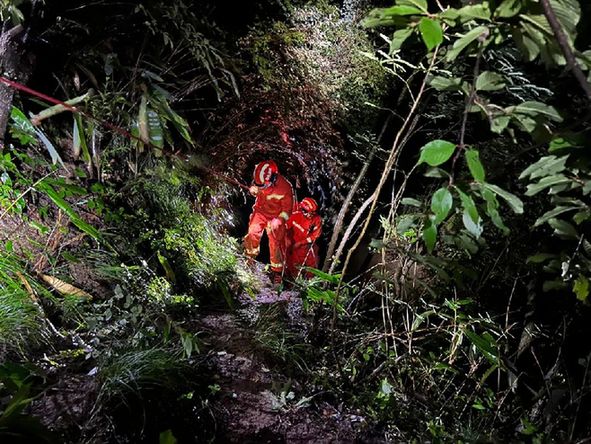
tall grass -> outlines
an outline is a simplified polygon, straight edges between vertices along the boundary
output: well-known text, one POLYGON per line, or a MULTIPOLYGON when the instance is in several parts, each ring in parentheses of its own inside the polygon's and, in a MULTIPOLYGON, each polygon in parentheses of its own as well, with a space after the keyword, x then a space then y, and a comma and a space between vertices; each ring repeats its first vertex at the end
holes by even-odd
POLYGON ((43 332, 43 325, 40 321, 40 311, 31 294, 33 286, 37 286, 32 279, 27 277, 24 268, 16 258, 11 253, 1 252, 0 257, 0 345, 3 349, 22 350, 26 346, 40 342, 43 332), (25 282, 29 285, 27 289, 25 282))

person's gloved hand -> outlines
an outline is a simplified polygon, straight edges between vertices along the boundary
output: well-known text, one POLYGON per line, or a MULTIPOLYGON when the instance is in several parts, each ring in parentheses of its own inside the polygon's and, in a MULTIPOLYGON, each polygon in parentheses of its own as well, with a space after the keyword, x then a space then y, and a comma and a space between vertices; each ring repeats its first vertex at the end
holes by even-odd
POLYGON ((254 196, 258 195, 259 189, 256 185, 252 185, 249 189, 250 194, 254 196))
POLYGON ((279 218, 273 218, 270 223, 273 230, 276 230, 280 228, 283 224, 283 219, 279 218))

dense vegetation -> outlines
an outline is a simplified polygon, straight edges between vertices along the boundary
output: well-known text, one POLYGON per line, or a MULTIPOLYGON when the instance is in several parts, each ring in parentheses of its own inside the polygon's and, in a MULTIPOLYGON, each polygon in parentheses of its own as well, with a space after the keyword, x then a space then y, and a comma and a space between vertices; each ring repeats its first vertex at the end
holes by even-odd
POLYGON ((395 1, 265 0, 258 2, 175 1, 119 2, 0 0, 0 362, 0 439, 9 442, 330 442, 474 442, 583 442, 591 436, 591 330, 589 300, 591 273, 591 156, 587 148, 591 141, 591 8, 584 0, 395 1), (270 290, 258 266, 247 265, 240 243, 251 201, 240 185, 249 183, 254 164, 274 158, 301 198, 312 195, 320 204, 325 226, 320 248, 325 262, 312 280, 291 282, 280 288, 290 301, 263 303, 270 290), (252 400, 264 397, 265 407, 252 400))

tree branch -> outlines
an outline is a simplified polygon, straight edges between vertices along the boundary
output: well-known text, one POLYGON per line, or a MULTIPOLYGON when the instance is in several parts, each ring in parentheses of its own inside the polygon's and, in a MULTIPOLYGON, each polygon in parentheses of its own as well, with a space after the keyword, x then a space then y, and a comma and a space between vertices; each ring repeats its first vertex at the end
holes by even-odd
POLYGON ((559 46, 566 59, 568 65, 584 91, 588 99, 591 101, 591 87, 575 58, 573 51, 569 44, 567 37, 550 4, 549 0, 541 0, 541 4, 543 8, 544 14, 553 32, 559 46))

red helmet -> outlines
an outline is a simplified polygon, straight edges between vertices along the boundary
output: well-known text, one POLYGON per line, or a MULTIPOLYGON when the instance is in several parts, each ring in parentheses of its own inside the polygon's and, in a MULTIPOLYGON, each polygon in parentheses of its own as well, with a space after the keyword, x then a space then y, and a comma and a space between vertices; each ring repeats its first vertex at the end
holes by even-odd
POLYGON ((253 177, 254 183, 259 186, 262 186, 271 182, 272 182, 274 176, 278 175, 278 168, 276 163, 272 160, 267 160, 257 164, 255 167, 253 177))
POLYGON ((301 201, 299 205, 302 210, 309 213, 316 213, 318 209, 318 204, 313 198, 307 197, 301 201))

